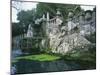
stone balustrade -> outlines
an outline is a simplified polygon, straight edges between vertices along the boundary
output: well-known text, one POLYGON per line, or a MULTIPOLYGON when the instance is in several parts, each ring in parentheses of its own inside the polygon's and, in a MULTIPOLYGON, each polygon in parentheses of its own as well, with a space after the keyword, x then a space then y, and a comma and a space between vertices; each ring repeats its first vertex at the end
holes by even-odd
POLYGON ((50 25, 53 24, 56 24, 56 17, 53 18, 46 22, 50 25))

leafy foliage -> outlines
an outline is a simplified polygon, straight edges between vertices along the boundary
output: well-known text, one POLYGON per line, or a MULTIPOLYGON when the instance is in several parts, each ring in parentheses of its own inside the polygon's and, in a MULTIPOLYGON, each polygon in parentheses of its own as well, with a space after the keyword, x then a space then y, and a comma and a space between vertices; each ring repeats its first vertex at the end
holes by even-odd
POLYGON ((90 46, 89 50, 85 50, 79 49, 81 50, 77 49, 79 50, 74 50, 74 52, 70 52, 68 53, 64 56, 62 58, 67 61, 77 61, 75 62, 80 63, 80 66, 81 64, 83 68, 95 68, 96 66, 96 48, 94 47, 91 48, 90 46))
POLYGON ((61 13, 61 15, 65 18, 67 18, 68 12, 71 10, 73 10, 73 12, 77 12, 81 10, 82 9, 78 6, 80 5, 74 5, 66 4, 68 5, 64 4, 50 3, 39 3, 37 6, 37 7, 36 11, 37 9, 36 13, 37 11, 36 17, 41 17, 42 15, 47 13, 48 11, 50 14, 50 18, 54 17, 55 16, 56 16, 57 9, 59 9, 61 13), (75 9, 77 6, 77 10, 75 9))
POLYGON ((12 36, 16 36, 22 34, 20 33, 24 33, 23 32, 21 25, 18 23, 12 23, 12 36))
POLYGON ((23 10, 21 11, 17 14, 18 18, 17 19, 21 22, 19 23, 24 23, 26 25, 30 24, 31 22, 32 24, 33 18, 35 11, 34 9, 25 11, 23 10))

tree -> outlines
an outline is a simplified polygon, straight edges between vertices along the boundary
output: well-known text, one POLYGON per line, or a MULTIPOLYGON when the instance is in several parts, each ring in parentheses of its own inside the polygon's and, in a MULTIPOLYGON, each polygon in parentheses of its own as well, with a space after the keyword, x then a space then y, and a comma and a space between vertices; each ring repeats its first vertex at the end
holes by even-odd
POLYGON ((12 23, 12 37, 19 35, 23 32, 22 29, 21 25, 18 23, 12 23))
POLYGON ((23 23, 26 24, 24 25, 29 24, 33 22, 34 13, 35 13, 34 9, 32 10, 23 11, 25 10, 20 11, 17 15, 19 17, 17 19, 21 22, 19 23, 23 23))
MULTIPOLYGON (((11 4, 12 2, 11 7, 17 10, 18 11, 20 11, 22 2, 22 0, 11 0, 11 4)), ((23 1, 24 1, 25 0, 23 0, 23 1)))
POLYGON ((41 17, 42 15, 47 13, 48 11, 50 14, 50 18, 54 17, 55 15, 56 17, 56 13, 57 9, 59 9, 63 17, 66 19, 68 14, 69 10, 74 10, 77 12, 81 10, 80 6, 78 5, 64 4, 50 3, 39 3, 37 4, 36 13, 36 17, 41 17), (75 8, 76 9, 76 7, 78 7, 76 11, 75 8))

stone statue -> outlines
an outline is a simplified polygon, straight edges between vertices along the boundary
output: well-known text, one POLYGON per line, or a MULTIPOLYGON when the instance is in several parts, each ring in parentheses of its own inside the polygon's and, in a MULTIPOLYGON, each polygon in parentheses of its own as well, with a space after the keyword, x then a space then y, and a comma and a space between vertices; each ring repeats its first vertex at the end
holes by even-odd
POLYGON ((71 21, 73 20, 74 15, 73 11, 69 11, 68 16, 68 20, 71 21))
POLYGON ((85 12, 85 19, 88 21, 92 19, 92 11, 88 10, 85 12))
POLYGON ((79 22, 80 24, 84 24, 85 22, 85 17, 84 13, 81 13, 79 16, 79 22))
POLYGON ((61 25, 63 21, 62 22, 61 11, 60 13, 59 9, 57 9, 56 18, 56 23, 57 25, 61 25))
POLYGON ((49 21, 50 17, 49 16, 49 12, 47 12, 47 21, 49 21))

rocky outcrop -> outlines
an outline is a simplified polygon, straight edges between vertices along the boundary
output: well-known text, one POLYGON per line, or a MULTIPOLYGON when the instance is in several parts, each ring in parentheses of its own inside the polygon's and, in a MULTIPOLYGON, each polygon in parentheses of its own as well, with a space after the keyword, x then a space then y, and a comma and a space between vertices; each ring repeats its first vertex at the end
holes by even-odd
POLYGON ((64 26, 62 25, 63 21, 61 16, 57 15, 57 17, 51 20, 51 18, 48 22, 47 20, 47 27, 46 31, 47 29, 47 33, 49 40, 49 47, 50 47, 52 52, 54 53, 65 54, 69 51, 73 50, 73 49, 78 47, 83 48, 87 45, 90 45, 91 43, 90 41, 85 38, 85 36, 90 36, 92 32, 93 34, 95 31, 95 21, 94 16, 95 16, 93 12, 93 17, 90 12, 86 12, 84 16, 82 15, 80 15, 80 19, 79 17, 78 21, 75 21, 75 15, 74 17, 72 12, 70 13, 69 14, 69 19, 68 17, 66 24, 65 22, 64 26))
POLYGON ((88 45, 92 43, 90 42, 82 36, 80 34, 76 33, 73 34, 64 36, 60 43, 59 44, 57 48, 57 52, 63 54, 67 53, 69 51, 75 49, 73 48, 81 47, 85 47, 83 46, 88 45))

